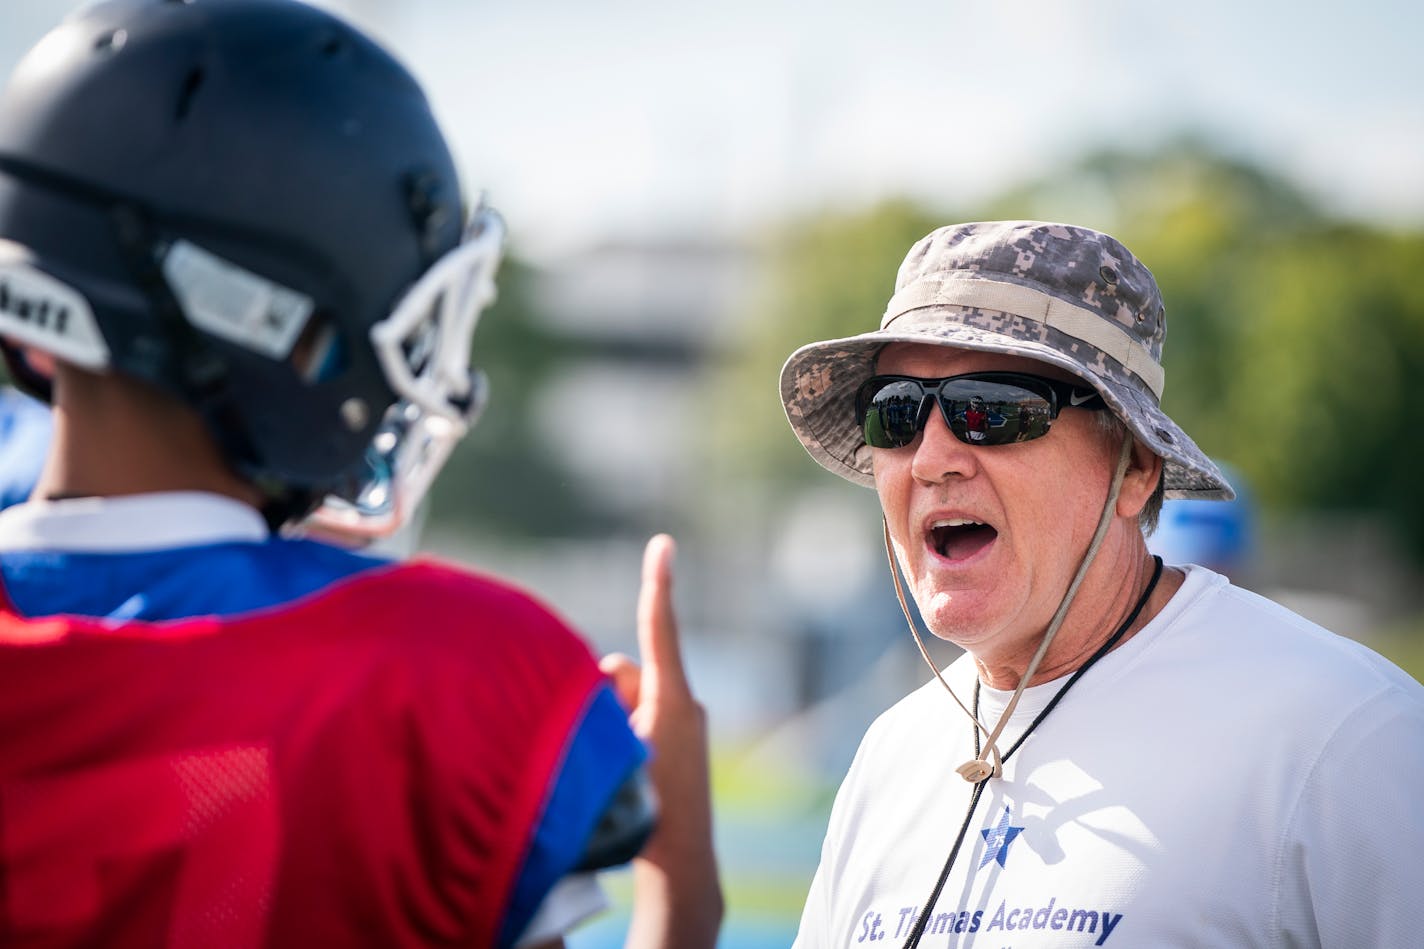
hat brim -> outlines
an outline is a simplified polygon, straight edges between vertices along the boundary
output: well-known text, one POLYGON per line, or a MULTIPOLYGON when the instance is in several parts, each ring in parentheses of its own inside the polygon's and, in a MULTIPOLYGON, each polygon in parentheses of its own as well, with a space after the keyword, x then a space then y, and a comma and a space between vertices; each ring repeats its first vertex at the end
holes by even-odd
MULTIPOLYGON (((1096 368, 1086 358, 1078 360, 1068 354, 1091 349, 1071 341, 1035 342, 955 320, 966 308, 935 305, 897 318, 891 328, 802 346, 787 359, 780 376, 780 395, 791 427, 812 458, 828 470, 856 484, 873 487, 872 449, 866 445, 855 421, 854 399, 857 389, 872 374, 880 350, 889 343, 903 342, 1023 356, 1062 368, 1090 383, 1134 435, 1164 460, 1164 487, 1166 498, 1230 500, 1236 495, 1219 469, 1160 407, 1155 397, 1096 368)), ((1091 356, 1100 364, 1111 359, 1092 349, 1091 356)))

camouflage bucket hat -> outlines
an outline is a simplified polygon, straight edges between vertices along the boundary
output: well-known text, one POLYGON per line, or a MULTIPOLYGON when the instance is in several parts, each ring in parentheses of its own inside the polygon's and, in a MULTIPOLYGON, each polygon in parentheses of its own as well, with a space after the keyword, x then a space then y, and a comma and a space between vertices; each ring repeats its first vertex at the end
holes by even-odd
POLYGON ((814 459, 830 471, 857 484, 873 486, 871 454, 854 419, 854 392, 873 372, 880 349, 890 342, 910 342, 1024 356, 1065 369, 1091 384, 1138 439, 1164 460, 1164 484, 1167 498, 1230 499, 1235 495, 1219 469, 1159 407, 1165 377, 1160 361, 1166 327, 1161 295, 1151 272, 1114 238, 1084 227, 1028 221, 954 224, 934 231, 911 248, 898 273, 895 290, 877 331, 803 346, 790 356, 780 375, 781 398, 793 430, 814 459))

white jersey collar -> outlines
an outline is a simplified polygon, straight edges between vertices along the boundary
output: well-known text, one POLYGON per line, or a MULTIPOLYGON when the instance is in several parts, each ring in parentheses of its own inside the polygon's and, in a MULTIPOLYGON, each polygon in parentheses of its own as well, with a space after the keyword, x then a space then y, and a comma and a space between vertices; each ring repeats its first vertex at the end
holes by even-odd
POLYGON ((143 551, 231 542, 262 542, 270 535, 265 522, 257 510, 230 497, 204 492, 161 492, 117 497, 100 497, 28 502, 0 512, 0 551, 44 551, 89 552, 143 551))

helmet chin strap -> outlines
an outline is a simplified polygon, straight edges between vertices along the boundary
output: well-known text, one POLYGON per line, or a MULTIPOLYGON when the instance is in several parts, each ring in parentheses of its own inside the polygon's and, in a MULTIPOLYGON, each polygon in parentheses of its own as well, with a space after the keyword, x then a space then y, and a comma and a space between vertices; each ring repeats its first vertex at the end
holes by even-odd
POLYGON ((987 729, 951 688, 930 656, 909 611, 892 546, 888 523, 882 518, 886 551, 897 597, 921 656, 930 667, 937 679, 986 739, 983 750, 978 757, 959 766, 956 770, 966 781, 976 784, 991 776, 1000 777, 1002 772, 1002 757, 997 742, 1028 684, 1037 670, 1062 624, 1088 570, 1098 554, 1110 525, 1131 455, 1134 440, 1130 431, 1123 440, 1118 461, 1095 532, 1077 571, 1047 628, 1038 647, 992 732, 987 729))

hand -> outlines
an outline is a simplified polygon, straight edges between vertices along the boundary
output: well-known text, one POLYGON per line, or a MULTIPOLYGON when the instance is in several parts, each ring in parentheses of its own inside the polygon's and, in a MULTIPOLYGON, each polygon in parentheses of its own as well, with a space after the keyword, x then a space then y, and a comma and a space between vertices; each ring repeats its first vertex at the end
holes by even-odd
POLYGON ((657 828, 634 863, 634 907, 626 947, 698 949, 714 947, 724 907, 713 848, 706 712, 692 694, 683 667, 671 594, 674 541, 666 534, 652 537, 645 550, 637 615, 638 644, 644 667, 625 655, 612 654, 600 663, 630 714, 630 724, 653 749, 648 769, 660 803, 657 828))

